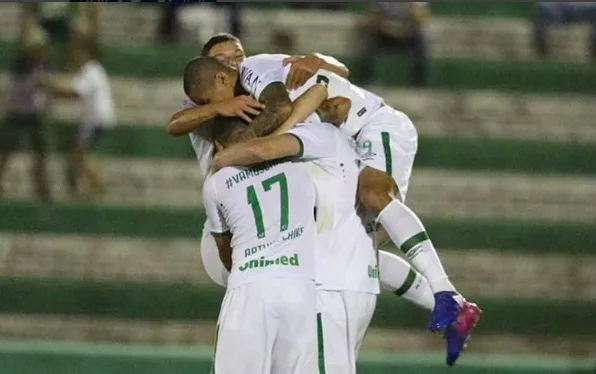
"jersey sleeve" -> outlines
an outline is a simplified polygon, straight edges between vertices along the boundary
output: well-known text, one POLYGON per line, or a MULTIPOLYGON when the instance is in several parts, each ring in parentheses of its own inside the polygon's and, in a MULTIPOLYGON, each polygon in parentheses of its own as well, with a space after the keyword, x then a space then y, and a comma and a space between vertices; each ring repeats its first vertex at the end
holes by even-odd
POLYGON ((303 94, 310 88, 317 84, 324 84, 327 88, 329 99, 341 96, 345 97, 349 96, 350 88, 350 82, 338 75, 330 71, 319 69, 317 73, 307 80, 303 86, 289 92, 291 100, 294 101, 303 94))
POLYGON ((295 127, 287 133, 295 137, 300 142, 300 152, 298 157, 305 160, 312 159, 330 158, 335 155, 335 141, 337 135, 335 130, 332 125, 324 123, 305 123, 305 124, 295 127))
POLYGON ((221 234, 229 231, 229 227, 225 221, 225 218, 220 207, 220 203, 217 199, 217 195, 213 175, 212 177, 207 178, 203 187, 203 202, 205 209, 207 218, 210 223, 212 233, 221 234))
POLYGON ((256 99, 259 100, 261 94, 266 87, 271 84, 277 82, 285 83, 286 70, 289 70, 289 66, 287 69, 282 66, 281 62, 275 64, 271 63, 263 64, 261 59, 249 57, 245 60, 240 68, 240 79, 242 87, 256 99))
POLYGON ((181 102, 180 107, 181 110, 186 109, 193 108, 197 106, 193 101, 187 98, 181 102))
POLYGON ((94 86, 94 75, 92 70, 87 68, 77 74, 74 78, 73 83, 73 87, 79 96, 84 97, 88 96, 93 92, 94 86))

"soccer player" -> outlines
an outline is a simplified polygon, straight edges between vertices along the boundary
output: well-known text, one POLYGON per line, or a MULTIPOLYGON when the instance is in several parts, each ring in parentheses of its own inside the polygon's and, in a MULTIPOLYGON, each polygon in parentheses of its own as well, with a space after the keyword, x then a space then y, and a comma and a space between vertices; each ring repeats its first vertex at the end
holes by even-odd
MULTIPOLYGON (((218 115, 228 117, 238 116, 249 122, 252 115, 258 114, 263 105, 247 95, 240 95, 230 99, 198 106, 189 99, 184 102, 182 110, 175 113, 168 124, 168 132, 175 136, 189 134, 191 141, 199 162, 201 172, 204 176, 214 150, 209 138, 209 122, 218 115)), ((386 252, 380 252, 381 282, 382 290, 392 292, 431 311, 435 303, 433 298, 428 296, 426 280, 399 257, 386 252)), ((291 90, 301 86, 321 68, 331 71, 345 78, 350 74, 346 66, 332 57, 316 54, 308 56, 294 56, 285 58, 282 63, 290 66, 285 82, 287 88, 291 90)), ((229 66, 236 68, 246 59, 243 46, 238 38, 228 34, 217 34, 206 43, 200 55, 214 57, 229 66)), ((215 245, 210 235, 204 233, 209 233, 209 222, 206 221, 201 244, 203 260, 208 275, 218 284, 224 286, 228 273, 221 265, 213 251, 207 250, 215 245)), ((256 128, 256 132, 262 132, 260 122, 250 124, 256 128)), ((333 107, 328 105, 328 114, 333 107)), ((333 103, 332 99, 325 103, 333 103)))
MULTIPOLYGON (((413 265, 425 276, 434 294, 435 304, 428 327, 432 331, 444 331, 447 344, 447 364, 452 365, 460 354, 470 333, 478 319, 480 311, 475 304, 467 302, 456 290, 447 277, 434 247, 419 218, 404 203, 414 158, 417 148, 417 133, 407 115, 385 105, 380 97, 353 85, 348 81, 330 72, 321 70, 294 94, 314 90, 317 100, 303 101, 300 109, 294 107, 290 118, 299 113, 294 119, 300 121, 302 116, 319 108, 327 98, 348 97, 351 107, 341 126, 343 132, 358 142, 365 167, 359 177, 359 200, 382 225, 393 242, 402 250, 413 265), (311 104, 311 110, 306 109, 311 104)), ((259 100, 265 87, 274 82, 283 82, 288 69, 271 67, 282 64, 285 55, 258 55, 246 59, 240 66, 240 72, 220 64, 216 73, 209 73, 215 78, 201 83, 206 87, 197 93, 198 100, 205 103, 216 102, 233 97, 238 84, 259 100)), ((290 121, 288 127, 294 126, 290 121)))
MULTIPOLYGON (((218 323, 213 372, 231 374, 277 373, 282 374, 315 374, 317 370, 317 331, 314 251, 316 242, 316 230, 314 216, 315 192, 306 168, 301 163, 280 160, 251 167, 226 167, 210 175, 204 182, 203 197, 208 218, 212 225, 211 230, 217 244, 220 259, 230 273, 218 323)), ((241 120, 226 118, 224 123, 218 123, 214 138, 225 149, 242 136, 245 127, 241 120)))
POLYGON ((319 319, 323 338, 321 346, 323 355, 319 363, 321 373, 336 374, 355 374, 357 356, 366 331, 374 313, 379 286, 379 274, 376 251, 372 239, 368 235, 356 211, 356 201, 360 163, 359 157, 346 136, 331 124, 311 122, 299 125, 283 135, 256 139, 234 145, 216 153, 212 166, 214 173, 221 168, 234 165, 247 166, 267 161, 292 157, 309 162, 309 173, 314 183, 317 197, 316 219, 318 238, 315 256, 319 319))

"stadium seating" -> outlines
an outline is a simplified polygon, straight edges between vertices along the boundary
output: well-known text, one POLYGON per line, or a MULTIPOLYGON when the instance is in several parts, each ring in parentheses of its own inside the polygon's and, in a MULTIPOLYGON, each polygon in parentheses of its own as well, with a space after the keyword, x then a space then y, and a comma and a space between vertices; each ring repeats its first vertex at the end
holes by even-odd
MULTIPOLYGON (((403 58, 381 56, 377 69, 385 74, 371 89, 385 97, 388 103, 409 114, 420 132, 420 145, 407 201, 423 218, 453 280, 464 293, 479 301, 485 312, 470 351, 587 356, 596 349, 596 232, 593 225, 596 220, 596 68, 585 61, 585 27, 556 29, 555 36, 556 61, 536 61, 529 48, 531 6, 527 3, 439 3, 433 4, 431 80, 429 90, 406 89, 403 58)), ((17 338, 210 345, 222 290, 214 287, 202 271, 198 242, 203 216, 199 182, 188 138, 171 138, 163 130, 182 96, 180 74, 187 59, 197 54, 198 46, 153 46, 157 7, 148 5, 112 3, 102 18, 103 60, 111 76, 120 124, 99 143, 98 151, 109 186, 105 198, 94 204, 73 203, 64 188, 62 150, 74 132, 79 109, 71 103, 57 102, 47 127, 51 144, 50 175, 56 202, 48 206, 34 202, 29 184, 29 159, 20 153, 9 168, 0 214, 0 336, 17 338)), ((275 25, 295 30, 300 48, 334 54, 351 67, 357 65, 350 43, 359 5, 336 14, 291 10, 268 2, 270 9, 250 7, 245 11, 246 43, 251 52, 266 51, 269 33, 261 31, 263 20, 274 19, 275 25), (312 38, 325 33, 327 38, 312 38)), ((382 296, 365 350, 441 350, 441 340, 422 331, 427 315, 392 295, 382 296)), ((9 69, 17 13, 14 4, 2 4, 0 11, 0 73, 9 69)), ((463 373, 570 372, 569 366, 513 365, 482 370, 473 363, 459 368, 463 373)), ((434 365, 403 359, 403 370, 441 372, 434 365)), ((207 354, 191 364, 175 354, 181 373, 207 365, 207 354)), ((366 373, 383 373, 383 360, 365 360, 366 373)), ((9 360, 26 351, 0 345, 0 358, 9 360)), ((351 69, 358 80, 358 68, 351 69)))

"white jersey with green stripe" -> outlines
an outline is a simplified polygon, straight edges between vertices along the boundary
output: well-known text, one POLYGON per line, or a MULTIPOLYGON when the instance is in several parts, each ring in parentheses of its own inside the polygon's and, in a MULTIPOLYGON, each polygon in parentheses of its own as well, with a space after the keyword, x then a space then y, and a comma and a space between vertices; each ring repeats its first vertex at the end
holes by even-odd
POLYGON ((318 122, 299 125, 289 132, 301 142, 301 159, 309 162, 309 173, 314 183, 317 196, 317 208, 316 217, 318 237, 316 254, 317 284, 319 289, 334 291, 352 291, 379 294, 379 287, 377 254, 372 240, 368 235, 355 209, 356 204, 360 159, 353 146, 352 140, 331 124, 318 122))
POLYGON ((233 288, 261 277, 270 277, 301 278, 311 280, 315 278, 314 252, 317 238, 314 216, 315 198, 314 188, 304 163, 297 162, 277 161, 247 168, 235 167, 226 167, 207 177, 203 189, 203 197, 207 216, 212 226, 212 233, 216 235, 230 232, 232 236, 232 258, 233 264, 227 288, 233 288))
MULTIPOLYGON (((345 97, 351 99, 351 107, 346 120, 340 127, 347 136, 353 136, 358 133, 368 120, 369 116, 378 110, 383 105, 383 99, 371 92, 352 84, 350 81, 332 72, 321 69, 300 88, 288 92, 293 101, 317 83, 326 84, 328 89, 328 98, 345 97)), ((290 69, 289 65, 284 68, 282 64, 283 60, 288 55, 278 54, 259 54, 248 58, 240 65, 240 80, 244 89, 258 99, 265 87, 274 82, 285 82, 290 69)), ((317 119, 310 118, 306 121, 314 121, 317 119)))

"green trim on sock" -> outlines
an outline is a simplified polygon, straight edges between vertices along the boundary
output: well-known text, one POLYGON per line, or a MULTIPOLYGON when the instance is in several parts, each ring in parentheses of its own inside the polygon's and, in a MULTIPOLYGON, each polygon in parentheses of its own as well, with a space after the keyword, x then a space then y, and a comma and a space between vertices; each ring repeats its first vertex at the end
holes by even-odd
POLYGON ((397 295, 397 296, 401 296, 403 295, 410 289, 414 282, 416 278, 417 273, 411 268, 410 268, 409 272, 402 286, 393 293, 397 295))
POLYGON ((385 165, 386 173, 390 175, 391 177, 392 173, 392 158, 390 144, 390 136, 388 132, 382 132, 381 134, 382 138, 382 142, 385 158, 385 165))
POLYGON ((420 243, 430 239, 428 235, 425 231, 423 231, 413 236, 404 242, 400 247, 401 251, 405 254, 414 247, 420 243))
POLYGON ((324 343, 322 319, 321 313, 317 313, 317 328, 318 350, 318 362, 319 374, 326 374, 324 347, 324 343))

